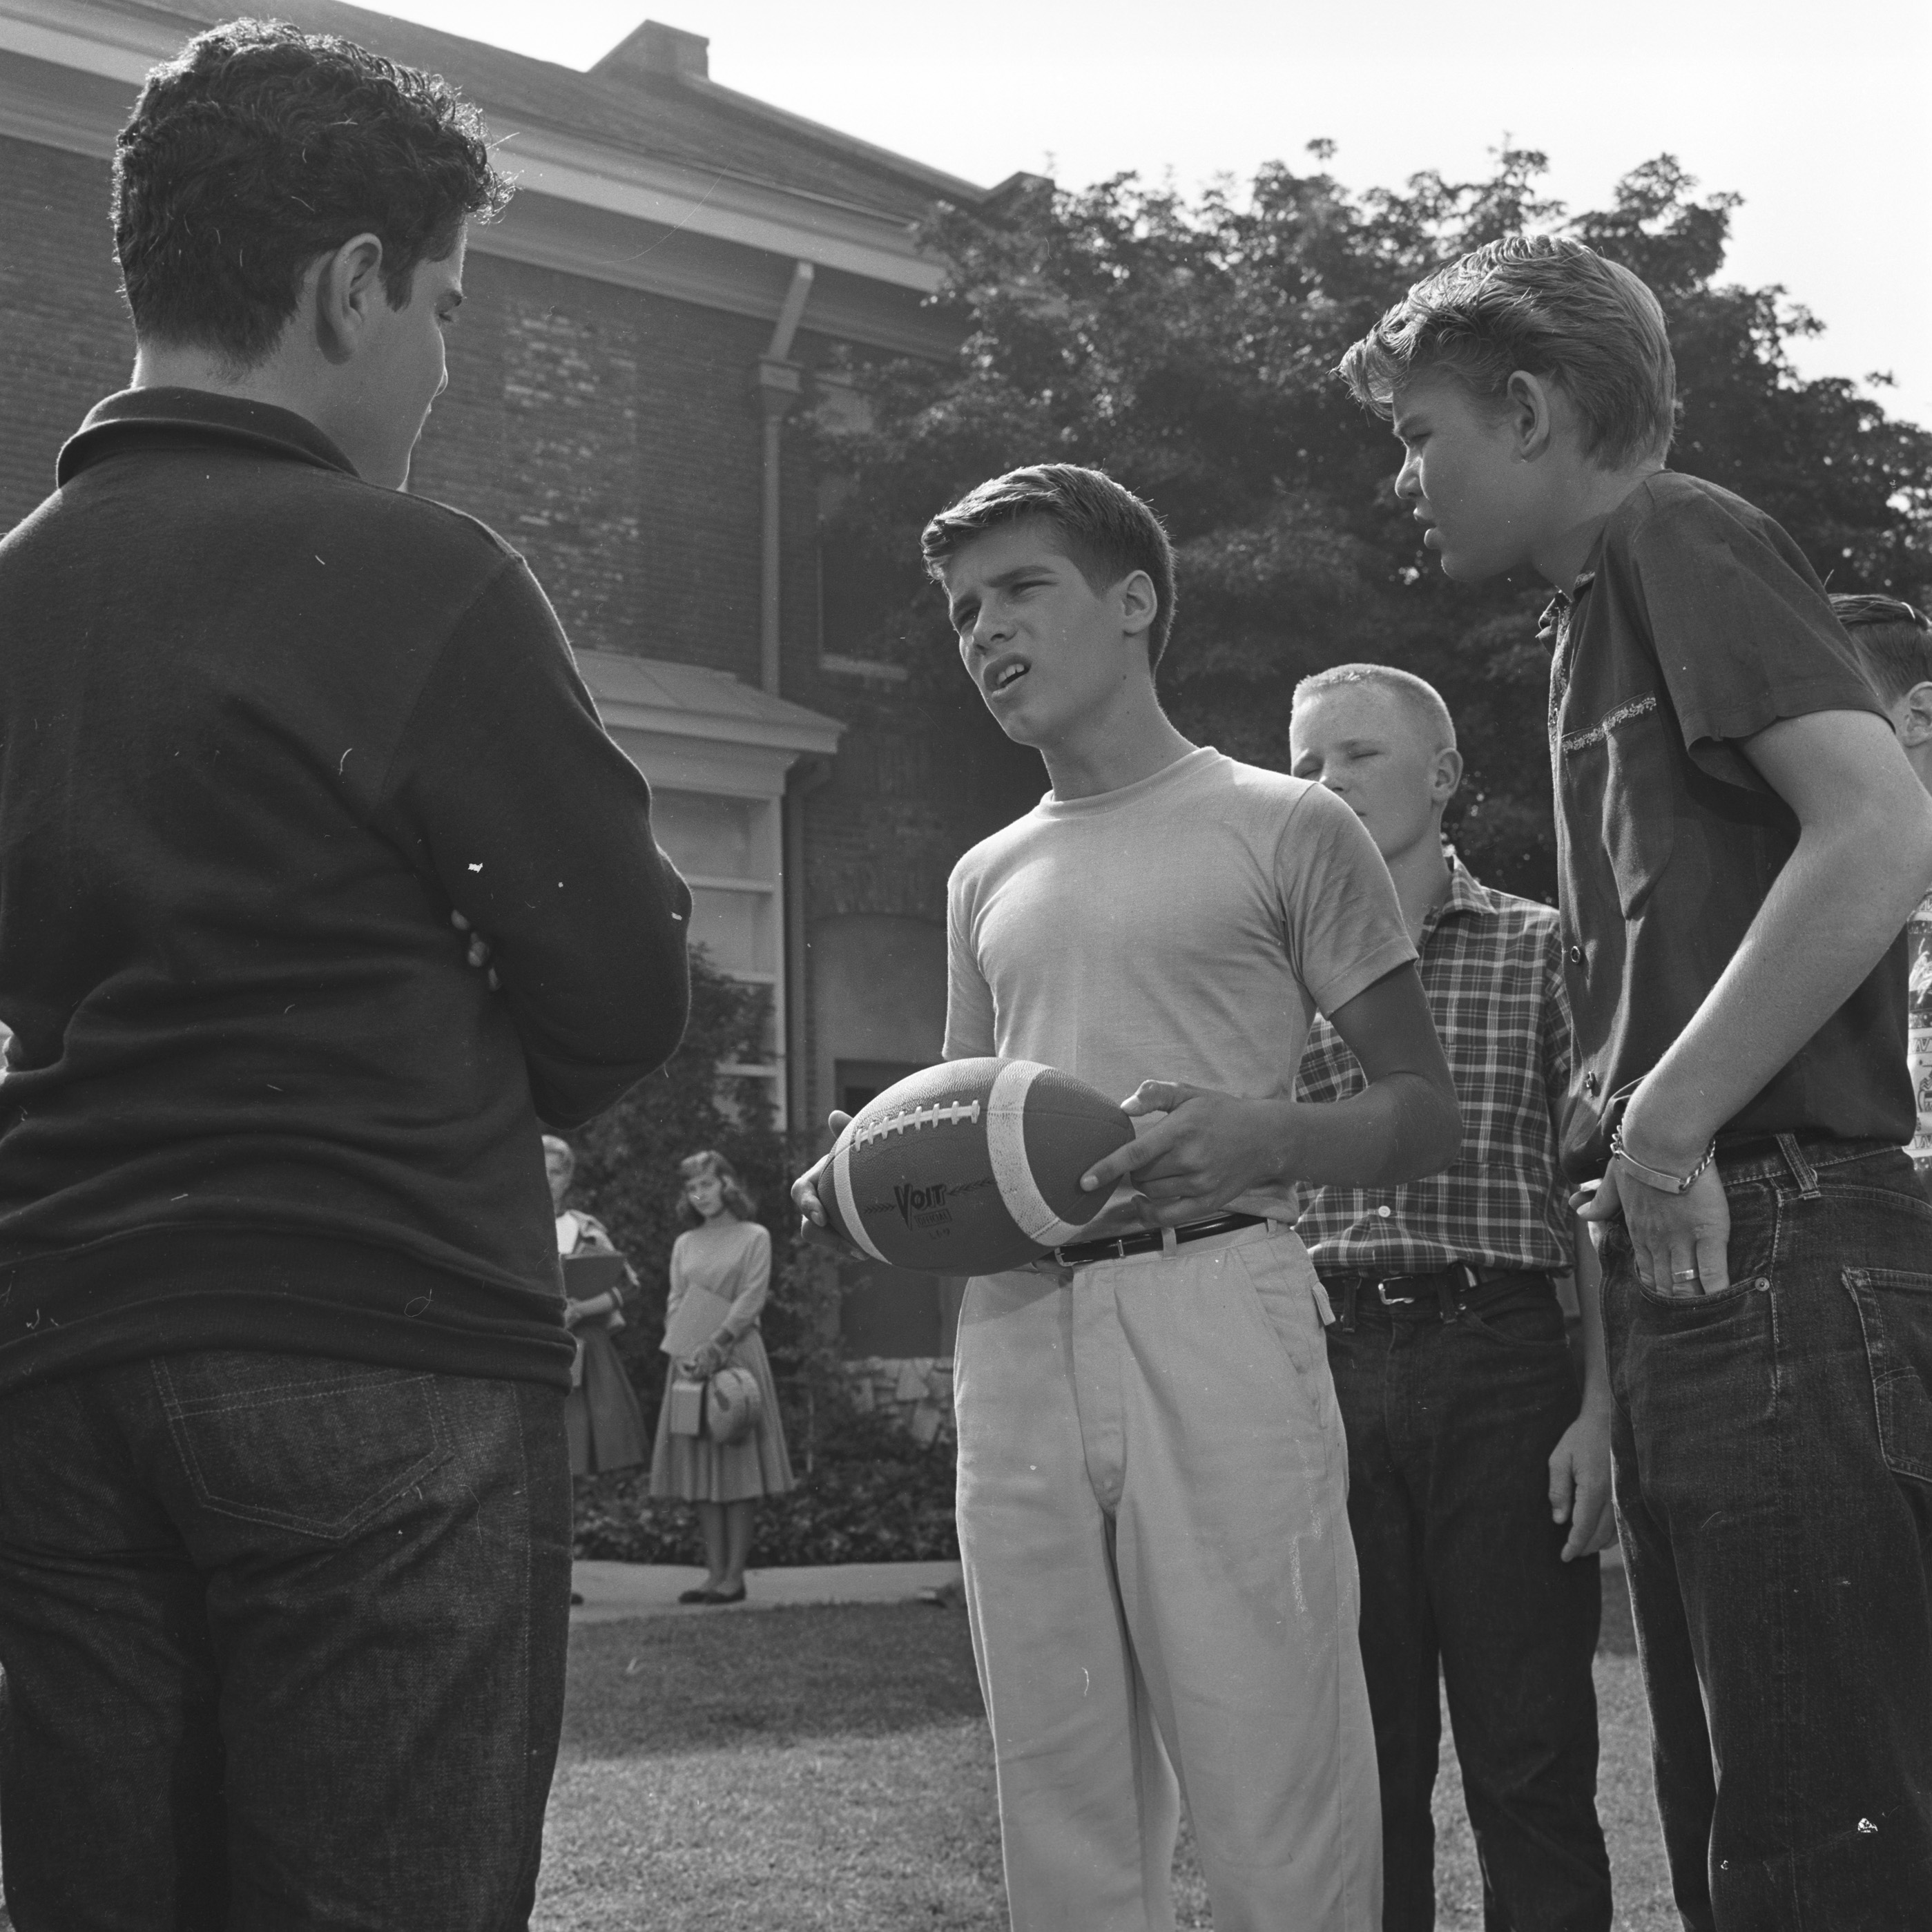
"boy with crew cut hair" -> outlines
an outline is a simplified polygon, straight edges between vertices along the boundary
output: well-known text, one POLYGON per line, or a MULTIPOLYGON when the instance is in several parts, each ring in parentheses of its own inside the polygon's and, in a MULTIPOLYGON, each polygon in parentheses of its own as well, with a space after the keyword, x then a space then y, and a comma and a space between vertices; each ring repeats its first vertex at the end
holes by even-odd
POLYGON ((1454 580, 1533 568, 1552 586, 1550 716, 1567 990, 1576 1026, 1575 1070, 1563 1154, 1602 1256, 1617 1502, 1652 1719, 1658 1793, 1678 1909, 1693 1932, 1830 1925, 1840 1932, 1920 1924, 1932 1886, 1932 1216, 1900 1149, 1914 1124, 1905 1068, 1904 922, 1932 876, 1932 814, 1808 561, 1778 525, 1730 491, 1666 470, 1675 376, 1661 309, 1639 278, 1574 240, 1533 236, 1490 244, 1412 288, 1341 364, 1355 396, 1392 422, 1406 453, 1396 489, 1454 580))
MULTIPOLYGON (((1432 1809, 1444 1688, 1482 1873, 1486 1917, 1517 1932, 1609 1932, 1611 1873, 1595 1805, 1598 1742, 1592 1666, 1600 1618, 1598 1550, 1610 1539, 1610 1408, 1594 1270, 1577 1270, 1586 1372, 1580 1389, 1554 1278, 1570 1271, 1576 1241, 1556 1147, 1570 1076, 1570 1032, 1556 911, 1476 880, 1442 837, 1443 818, 1462 779, 1454 721, 1436 689, 1400 668, 1359 662, 1329 668, 1296 686, 1290 724, 1293 771, 1330 788, 1362 820, 1390 869, 1463 1112, 1465 1140, 1448 1169, 1388 1189, 1322 1187, 1307 1198, 1298 1231, 1338 1312, 1327 1344, 1350 1450, 1348 1514, 1362 1582, 1362 1647, 1383 1799, 1384 1932, 1430 1932, 1436 1912, 1432 1809)), ((1330 1102, 1359 1088, 1355 1058, 1325 1020, 1315 1022, 1296 1090, 1304 1100, 1330 1102)))
POLYGON ((467 224, 506 199, 478 117, 445 85, 338 38, 244 20, 203 32, 148 76, 118 144, 116 236, 136 339, 130 386, 98 405, 59 454, 55 493, 0 544, 0 1018, 12 1031, 0 1096, 0 1801, 8 1906, 21 1932, 104 1926, 344 1926, 458 1932, 527 1924, 562 1718, 570 1588, 570 1483, 563 1414, 573 1362, 538 1132, 598 1113, 674 1052, 687 1013, 686 889, 656 846, 646 782, 604 732, 550 607, 520 556, 472 519, 404 492, 414 445, 446 375, 442 337, 460 302, 467 224))
MULTIPOLYGON (((1354 815, 1318 784, 1242 765, 1186 740, 1160 710, 1152 672, 1172 614, 1167 538, 1149 508, 1100 472, 1051 464, 994 478, 932 519, 922 539, 929 568, 946 592, 964 668, 1008 736, 1041 750, 1052 788, 1034 810, 965 854, 950 880, 947 1058, 997 1054, 1053 1064, 1126 1100, 1138 1137, 1084 1178, 1106 1206, 1084 1238, 1038 1268, 974 1280, 965 1293, 956 1355, 961 1540, 975 1648, 994 1738, 1009 1903, 1016 1932, 1168 1928, 1178 1797, 1185 1793, 1217 1926, 1225 1932, 1367 1932, 1379 1923, 1380 1858, 1373 1749, 1357 1641, 1357 1579, 1346 1518, 1346 1451, 1322 1341, 1327 1303, 1293 1227, 1298 1180, 1394 1180, 1442 1166, 1454 1154, 1460 1123, 1388 872, 1354 815), (1299 1106, 1292 1090, 1302 1044, 1316 1012, 1325 1011, 1364 1062, 1364 1090, 1331 1106, 1299 1106)), ((797 1197, 808 1219, 822 1216, 808 1175, 797 1197)))

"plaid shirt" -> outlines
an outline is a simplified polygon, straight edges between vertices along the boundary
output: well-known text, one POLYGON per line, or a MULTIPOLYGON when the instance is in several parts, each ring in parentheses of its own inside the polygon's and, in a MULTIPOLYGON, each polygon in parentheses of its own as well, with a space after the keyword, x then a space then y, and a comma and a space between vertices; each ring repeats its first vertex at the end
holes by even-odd
MULTIPOLYGON (((1465 1132, 1458 1158, 1444 1172, 1393 1188, 1311 1190, 1298 1230, 1318 1268, 1382 1276, 1430 1272, 1457 1262, 1563 1274, 1571 1268, 1570 1219, 1558 1169, 1554 1121, 1561 1119, 1571 1066, 1571 1028, 1563 991, 1558 918, 1554 909, 1484 887, 1448 849, 1450 895, 1424 921, 1418 970, 1462 1108, 1465 1132)), ((1298 1100, 1329 1102, 1359 1093, 1366 1083, 1355 1057, 1327 1018, 1317 1017, 1297 1078, 1298 1100)))

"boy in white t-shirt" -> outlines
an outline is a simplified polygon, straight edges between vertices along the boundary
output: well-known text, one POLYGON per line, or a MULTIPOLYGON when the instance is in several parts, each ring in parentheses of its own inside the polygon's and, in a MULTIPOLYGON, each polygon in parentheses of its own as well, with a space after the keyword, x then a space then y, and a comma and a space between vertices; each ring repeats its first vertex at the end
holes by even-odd
MULTIPOLYGON (((1174 610, 1172 550, 1148 506, 1100 472, 1048 464, 992 480, 933 520, 922 539, 929 567, 946 591, 965 668, 1008 736, 1041 750, 1053 788, 1034 811, 969 851, 950 880, 947 1056, 1034 1058, 1124 1096, 1142 1132, 1087 1178, 1108 1208, 1059 1264, 972 1281, 962 1311, 956 1360, 961 1540, 975 1648, 994 1737, 1009 1901, 1016 1932, 1163 1932, 1174 1924, 1169 1880, 1180 1797, 1185 1796, 1220 1932, 1372 1932, 1380 1918, 1377 1774, 1357 1639, 1357 1576, 1346 1515, 1346 1448, 1323 1346, 1324 1297, 1293 1226, 1298 1180, 1389 1184, 1445 1165, 1459 1144, 1457 1107, 1388 871, 1359 820, 1324 788, 1194 747, 1162 713, 1153 678, 1174 610), (1303 1043, 1315 1012, 1325 1012, 1364 1061, 1370 1085, 1350 1101, 1310 1107, 1292 1098, 1303 1043)), ((796 1194, 808 1220, 822 1220, 808 1175, 796 1194)))

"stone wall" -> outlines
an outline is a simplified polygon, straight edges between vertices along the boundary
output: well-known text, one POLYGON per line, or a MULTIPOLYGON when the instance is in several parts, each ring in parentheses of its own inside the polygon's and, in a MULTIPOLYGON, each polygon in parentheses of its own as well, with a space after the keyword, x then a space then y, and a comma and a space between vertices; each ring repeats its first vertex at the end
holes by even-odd
POLYGON ((926 1448, 942 1438, 953 1440, 956 1432, 952 1396, 952 1363, 949 1358, 872 1358, 850 1361, 847 1365, 859 1407, 865 1412, 886 1414, 897 1419, 919 1445, 926 1448))

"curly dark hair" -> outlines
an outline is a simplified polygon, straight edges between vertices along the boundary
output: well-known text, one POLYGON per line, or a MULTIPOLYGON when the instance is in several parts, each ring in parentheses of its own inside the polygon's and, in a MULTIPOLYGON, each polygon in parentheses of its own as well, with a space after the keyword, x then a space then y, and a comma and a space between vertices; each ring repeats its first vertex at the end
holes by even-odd
POLYGON ((500 212, 510 187, 492 165, 480 116, 440 78, 394 64, 337 36, 308 34, 282 23, 242 19, 208 30, 190 40, 176 58, 152 71, 116 145, 112 218, 124 293, 140 338, 217 350, 239 368, 258 362, 272 350, 294 310, 308 266, 361 232, 374 232, 383 241, 382 287, 392 308, 408 304, 417 264, 448 255, 466 217, 500 212))

